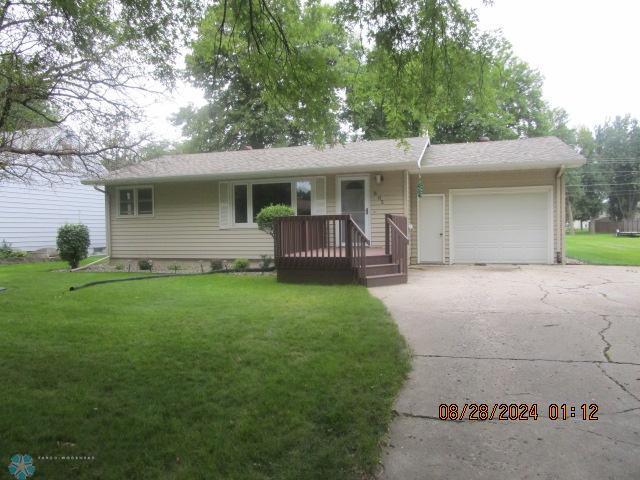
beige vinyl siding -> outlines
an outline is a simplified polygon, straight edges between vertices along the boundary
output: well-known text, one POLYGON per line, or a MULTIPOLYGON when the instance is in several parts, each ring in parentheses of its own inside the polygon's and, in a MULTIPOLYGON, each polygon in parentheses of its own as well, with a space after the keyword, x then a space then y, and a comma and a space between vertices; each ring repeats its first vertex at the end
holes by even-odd
POLYGON ((154 184, 154 217, 118 217, 115 195, 111 194, 111 252, 113 258, 141 258, 139 257, 182 259, 218 258, 258 258, 262 254, 272 254, 273 248, 272 238, 255 228, 239 228, 219 229, 218 182, 202 182, 164 183, 154 184))
MULTIPOLYGON (((445 208, 444 222, 445 262, 449 263, 449 189, 478 188, 520 187, 535 186, 551 186, 555 189, 553 193, 554 243, 554 260, 557 251, 563 251, 562 240, 562 222, 558 214, 558 184, 556 180, 557 169, 542 169, 540 170, 530 170, 495 172, 458 173, 442 174, 423 174, 422 178, 425 186, 424 193, 429 194, 444 194, 445 208)), ((418 233, 417 212, 417 195, 416 190, 418 175, 410 175, 410 222, 414 227, 411 233, 411 263, 417 263, 417 237, 418 233)))
MULTIPOLYGON (((256 259, 262 254, 273 254, 273 243, 272 238, 254 227, 241 227, 219 228, 219 196, 217 181, 159 183, 154 185, 154 214, 150 217, 118 217, 116 187, 109 187, 110 214, 111 256, 117 258, 198 259, 219 258, 231 259, 241 257, 256 259)), ((375 185, 375 171, 370 176, 370 210, 372 241, 375 246, 384 246, 384 214, 389 213, 404 214, 404 172, 383 172, 384 179, 381 185, 375 185)), ((326 201, 328 214, 336 213, 336 175, 326 175, 326 201)))
MULTIPOLYGON (((370 210, 371 228, 371 236, 372 246, 384 246, 385 238, 385 214, 398 214, 402 215, 406 214, 404 197, 406 193, 404 187, 404 171, 395 171, 393 172, 382 172, 383 180, 381 184, 376 184, 375 179, 375 173, 370 173, 369 178, 370 210)), ((338 175, 327 176, 327 214, 337 213, 336 198, 337 179, 338 175)))

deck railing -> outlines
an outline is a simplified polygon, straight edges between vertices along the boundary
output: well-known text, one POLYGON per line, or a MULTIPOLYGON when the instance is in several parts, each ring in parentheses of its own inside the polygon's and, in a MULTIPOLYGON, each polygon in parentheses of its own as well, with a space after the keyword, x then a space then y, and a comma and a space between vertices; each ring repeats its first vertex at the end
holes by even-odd
POLYGON ((366 248, 371 242, 350 215, 311 215, 309 216, 293 216, 276 218, 274 224, 275 248, 274 256, 277 267, 284 266, 288 268, 338 268, 351 267, 356 273, 359 280, 363 279, 365 275, 366 263, 366 248))
POLYGON ((390 214, 385 214, 385 253, 391 256, 391 262, 399 265, 400 273, 406 276, 408 275, 408 245, 409 243, 407 218, 405 216, 390 214))

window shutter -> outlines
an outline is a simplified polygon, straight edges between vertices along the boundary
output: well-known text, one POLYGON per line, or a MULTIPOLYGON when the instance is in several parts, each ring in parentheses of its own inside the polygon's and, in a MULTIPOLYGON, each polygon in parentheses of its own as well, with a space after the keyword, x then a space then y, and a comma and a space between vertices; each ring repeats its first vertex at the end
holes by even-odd
POLYGON ((232 210, 230 200, 230 195, 231 185, 227 182, 219 182, 219 228, 222 229, 231 228, 231 214, 232 210))
POLYGON ((314 180, 312 191, 312 196, 311 215, 322 215, 326 214, 326 177, 319 177, 314 180))

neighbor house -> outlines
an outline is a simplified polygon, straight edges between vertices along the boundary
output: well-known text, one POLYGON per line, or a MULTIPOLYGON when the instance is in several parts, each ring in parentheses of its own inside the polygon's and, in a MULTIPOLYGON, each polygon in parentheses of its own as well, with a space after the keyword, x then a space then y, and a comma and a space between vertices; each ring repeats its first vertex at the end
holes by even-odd
MULTIPOLYGON (((73 159, 65 159, 37 154, 17 156, 4 152, 0 155, 0 164, 8 164, 9 168, 2 169, 0 177, 0 242, 6 241, 12 248, 27 251, 56 250, 57 229, 66 223, 83 223, 89 227, 92 250, 103 250, 106 246, 105 223, 105 195, 91 186, 83 185, 73 174, 83 166, 79 161, 73 169, 73 159)), ((62 150, 73 148, 77 142, 75 134, 58 126, 0 133, 0 143, 23 149, 44 150, 62 150)))
MULTIPOLYGON (((295 221, 283 224, 276 242, 276 257, 354 257, 361 252, 353 242, 355 237, 379 257, 368 262, 391 263, 384 255, 403 255, 392 240, 403 242, 406 234, 405 256, 399 262, 442 264, 465 263, 558 263, 564 260, 565 169, 582 165, 585 159, 556 137, 454 144, 432 145, 425 136, 398 141, 394 140, 363 141, 319 149, 309 146, 166 156, 112 172, 103 178, 84 180, 88 184, 105 185, 107 197, 107 249, 113 259, 149 257, 156 259, 231 259, 241 257, 252 259, 275 252, 273 239, 258 229, 254 220, 261 208, 271 204, 290 204, 300 217, 301 230, 296 234, 295 221), (320 216, 321 225, 306 216, 320 216), (345 254, 334 250, 345 246, 345 254)), ((296 260, 288 266, 299 269, 328 267, 330 262, 296 260)), ((377 269, 375 277, 407 273, 402 265, 392 270, 377 269)))
POLYGON ((52 184, 43 182, 27 184, 4 182, 0 183, 0 242, 4 240, 15 249, 27 251, 56 250, 57 229, 66 223, 83 223, 90 229, 91 251, 103 251, 106 246, 105 223, 105 205, 104 194, 91 187, 70 180, 65 183, 52 184))

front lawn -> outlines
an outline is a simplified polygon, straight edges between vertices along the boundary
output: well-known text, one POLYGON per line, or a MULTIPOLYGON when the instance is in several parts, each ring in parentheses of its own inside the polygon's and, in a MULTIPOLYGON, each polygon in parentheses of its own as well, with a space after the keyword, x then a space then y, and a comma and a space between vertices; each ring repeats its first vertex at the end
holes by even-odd
POLYGON ((0 464, 6 465, 14 453, 31 454, 39 478, 155 479, 194 478, 223 479, 361 479, 374 471, 380 451, 380 441, 391 418, 392 402, 409 368, 406 346, 382 304, 358 286, 325 287, 277 284, 272 276, 209 275, 114 283, 69 292, 69 286, 100 279, 124 277, 128 274, 51 272, 63 264, 41 263, 0 267, 0 286, 8 288, 0 294, 0 330, 2 337, 0 412, 0 464), (90 456, 92 460, 64 460, 61 456, 90 456))
POLYGON ((613 234, 592 234, 581 232, 574 235, 566 235, 566 248, 568 257, 580 260, 587 263, 598 264, 621 265, 640 265, 640 238, 617 237, 613 234))

